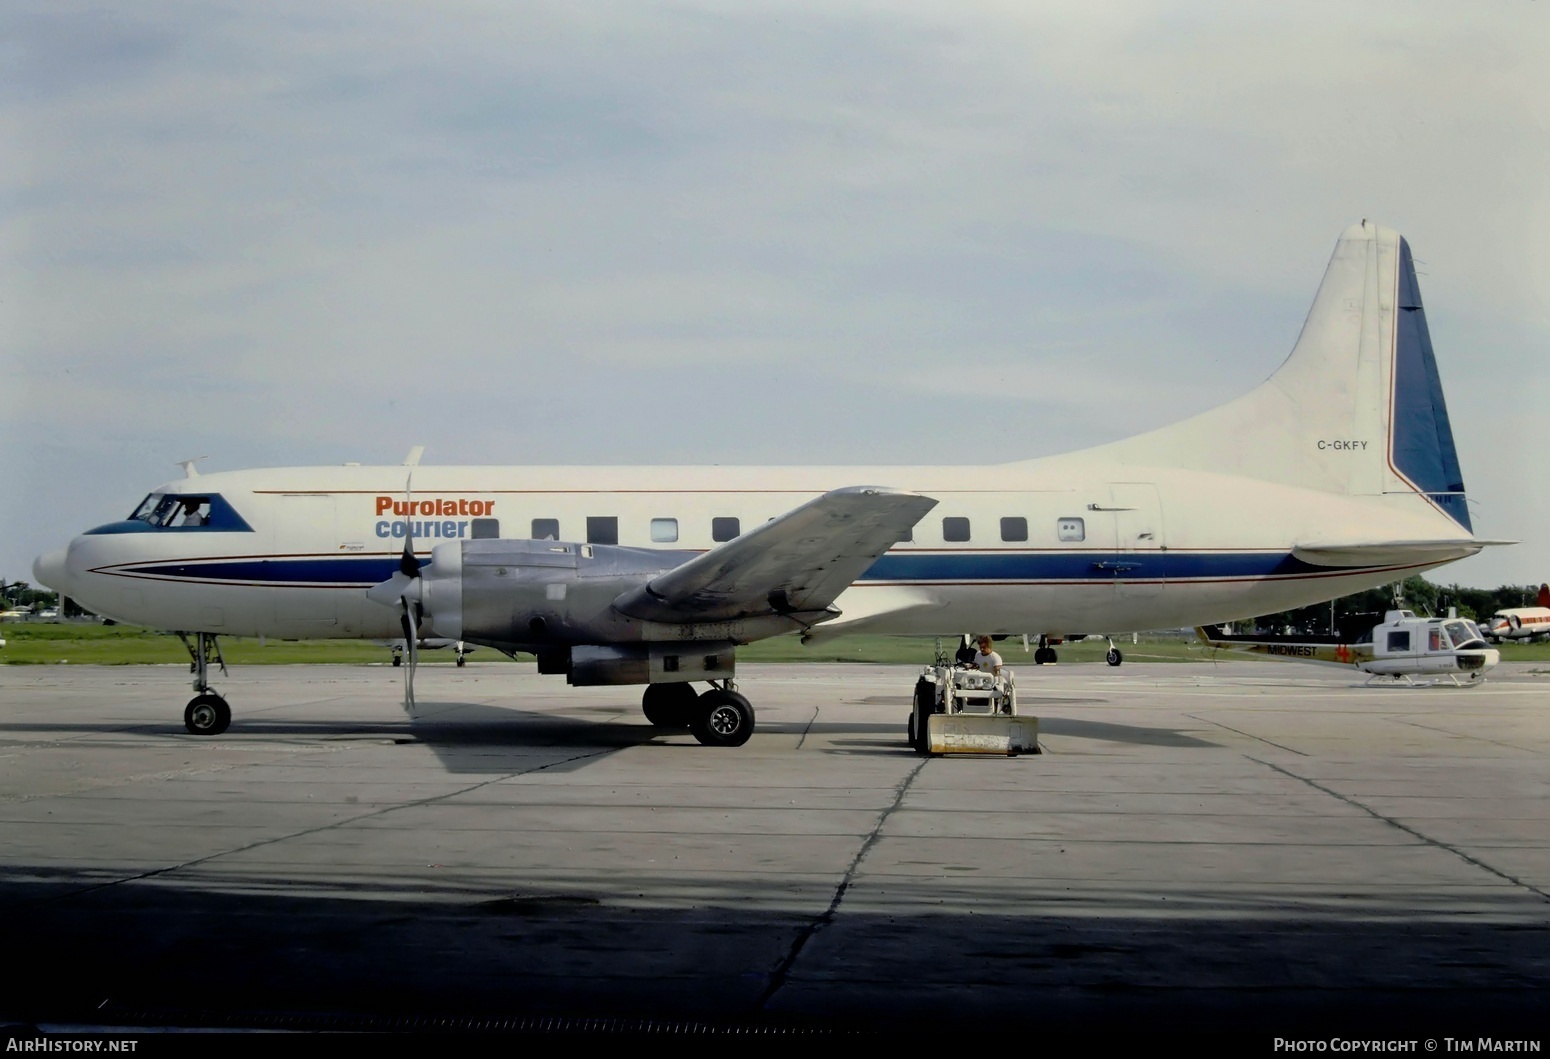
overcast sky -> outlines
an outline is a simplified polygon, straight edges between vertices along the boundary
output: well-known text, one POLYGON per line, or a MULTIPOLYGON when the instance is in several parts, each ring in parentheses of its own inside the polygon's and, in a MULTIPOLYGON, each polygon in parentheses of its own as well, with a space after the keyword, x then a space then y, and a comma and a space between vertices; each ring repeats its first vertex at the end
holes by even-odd
POLYGON ((1434 579, 1488 587, 1550 579, 1547 413, 1550 409, 1549 2, 1332 3, 626 3, 148 2, 112 5, 6 0, 0 25, 0 576, 29 579, 32 557, 125 512, 191 456, 208 471, 270 465, 397 461, 424 443, 427 463, 982 463, 1058 453, 1125 436, 1216 405, 1258 384, 1289 352, 1339 232, 1363 217, 1400 229, 1414 250, 1478 533, 1526 541, 1434 572, 1434 579), (944 415, 944 395, 969 390, 983 396, 983 419, 944 415))

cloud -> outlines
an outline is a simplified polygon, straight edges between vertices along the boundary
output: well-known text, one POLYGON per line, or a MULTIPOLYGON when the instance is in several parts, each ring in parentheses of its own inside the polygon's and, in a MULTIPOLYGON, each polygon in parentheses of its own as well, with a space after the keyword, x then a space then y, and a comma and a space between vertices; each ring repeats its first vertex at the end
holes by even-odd
MULTIPOLYGON (((1290 349, 1336 234, 1362 215, 1402 228, 1413 239, 1460 441, 1534 429, 1543 406, 1546 311, 1542 4, 1467 11, 1442 3, 1244 8, 1240 5, 640 4, 439 4, 279 4, 9 5, 3 18, 0 179, 0 325, 6 337, 5 420, 14 463, 6 494, 60 497, 56 525, 16 517, 0 527, 0 564, 11 568, 160 479, 171 460, 210 451, 221 465, 399 458, 409 443, 466 462, 631 460, 640 462, 981 461, 986 433, 930 413, 932 399, 953 386, 989 395, 996 457, 1016 458, 1105 441, 1208 407, 1258 383, 1290 349), (1503 347, 1524 352, 1502 386, 1503 347), (74 500, 55 481, 88 483, 74 500)), ((1493 453, 1464 471, 1512 534, 1532 516, 1510 462, 1493 453)), ((1506 574, 1550 561, 1539 543, 1488 569, 1506 574)))

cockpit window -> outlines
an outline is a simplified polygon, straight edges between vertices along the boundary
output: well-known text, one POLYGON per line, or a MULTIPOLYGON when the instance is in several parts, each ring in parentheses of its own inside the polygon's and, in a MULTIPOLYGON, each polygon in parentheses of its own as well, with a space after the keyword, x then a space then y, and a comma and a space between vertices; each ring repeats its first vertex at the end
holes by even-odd
POLYGON ((170 494, 158 498, 153 496, 143 503, 132 518, 158 528, 181 527, 195 528, 207 525, 210 519, 211 504, 209 497, 170 494))
POLYGON ((150 494, 137 507, 127 521, 143 523, 155 529, 206 529, 251 531, 251 526, 218 494, 198 495, 197 494, 150 494))
POLYGON ((1475 624, 1466 620, 1459 620, 1446 623, 1445 627, 1455 649, 1478 649, 1484 647, 1483 638, 1475 624))

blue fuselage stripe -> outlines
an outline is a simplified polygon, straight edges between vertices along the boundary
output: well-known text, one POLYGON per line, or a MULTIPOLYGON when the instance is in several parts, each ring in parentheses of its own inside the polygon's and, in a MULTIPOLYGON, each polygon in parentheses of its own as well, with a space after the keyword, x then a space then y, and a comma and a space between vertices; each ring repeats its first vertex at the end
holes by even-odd
MULTIPOLYGON (((904 582, 917 583, 1131 581, 1185 581, 1201 579, 1284 577, 1333 572, 1331 568, 1312 565, 1283 552, 1009 552, 898 552, 882 556, 858 579, 859 583, 904 582)), ((388 580, 398 568, 398 557, 360 557, 188 560, 117 567, 111 571, 123 575, 203 582, 288 585, 356 585, 367 587, 388 580)))

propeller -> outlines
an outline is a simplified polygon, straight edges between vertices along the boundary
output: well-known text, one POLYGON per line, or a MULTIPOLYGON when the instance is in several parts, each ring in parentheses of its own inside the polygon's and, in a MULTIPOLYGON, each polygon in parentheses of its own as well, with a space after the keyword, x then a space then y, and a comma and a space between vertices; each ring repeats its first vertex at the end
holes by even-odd
POLYGON ((421 565, 413 551, 412 520, 412 471, 406 482, 406 516, 404 547, 397 570, 389 579, 374 586, 367 591, 367 597, 375 603, 399 607, 401 627, 404 635, 407 664, 404 670, 404 706, 410 716, 414 717, 415 703, 413 684, 418 658, 419 624, 423 614, 423 603, 421 565))

